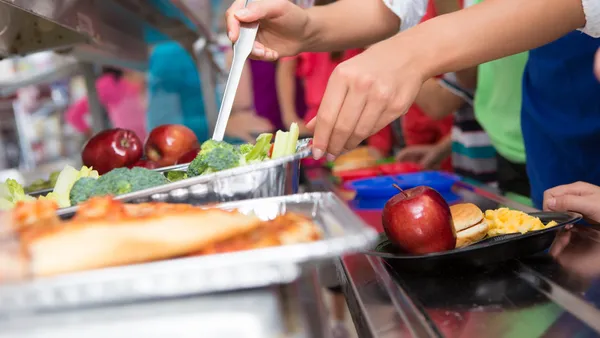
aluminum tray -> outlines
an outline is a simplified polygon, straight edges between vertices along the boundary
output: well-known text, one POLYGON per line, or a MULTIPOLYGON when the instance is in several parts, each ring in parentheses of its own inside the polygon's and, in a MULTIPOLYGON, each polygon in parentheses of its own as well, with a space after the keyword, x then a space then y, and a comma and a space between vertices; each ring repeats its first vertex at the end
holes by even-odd
POLYGON ((317 242, 200 257, 183 258, 166 261, 97 270, 48 278, 43 278, 0 286, 0 314, 23 310, 36 310, 119 302, 128 302, 147 299, 250 288, 289 283, 298 278, 305 264, 327 261, 344 254, 362 250, 373 245, 377 239, 377 232, 369 227, 332 193, 313 193, 224 203, 216 206, 223 209, 237 209, 245 213, 254 213, 262 219, 271 219, 288 211, 302 214, 312 218, 323 231, 324 238, 317 242))
MULTIPOLYGON (((280 196, 298 193, 300 160, 311 155, 312 150, 309 144, 310 139, 304 139, 298 141, 296 154, 256 164, 244 166, 215 173, 191 178, 144 190, 118 196, 115 199, 136 203, 152 201, 169 202, 177 203, 181 202, 201 204, 280 196)), ((187 164, 155 169, 159 171, 187 170, 187 164)), ((78 206, 60 209, 57 214, 62 215, 74 212, 78 206)))

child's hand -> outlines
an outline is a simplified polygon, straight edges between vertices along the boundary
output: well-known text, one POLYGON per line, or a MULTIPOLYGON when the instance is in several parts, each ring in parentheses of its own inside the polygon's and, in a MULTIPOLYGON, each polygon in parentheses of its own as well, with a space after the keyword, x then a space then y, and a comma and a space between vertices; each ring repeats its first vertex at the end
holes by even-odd
POLYGON ((237 41, 240 32, 240 28, 243 23, 262 22, 251 54, 252 58, 269 61, 273 61, 282 56, 289 56, 297 54, 302 48, 303 43, 308 40, 309 17, 306 11, 287 0, 254 1, 244 8, 245 0, 236 0, 226 12, 226 19, 229 39, 233 42, 237 41))
POLYGON ((576 183, 554 187, 545 191, 543 204, 544 210, 553 211, 571 211, 583 214, 585 218, 596 223, 600 223, 600 187, 598 186, 583 182, 576 182, 576 183))
POLYGON ((273 132, 275 128, 273 126, 268 120, 257 115, 251 111, 244 111, 231 114, 225 133, 229 137, 240 139, 249 143, 254 143, 257 134, 273 132))
POLYGON ((411 162, 420 164, 424 169, 439 169, 441 162, 443 159, 437 146, 435 144, 431 145, 416 145, 407 147, 401 150, 396 157, 396 160, 400 162, 411 162))
POLYGON ((596 76, 600 81, 600 49, 597 50, 595 58, 594 71, 596 76))

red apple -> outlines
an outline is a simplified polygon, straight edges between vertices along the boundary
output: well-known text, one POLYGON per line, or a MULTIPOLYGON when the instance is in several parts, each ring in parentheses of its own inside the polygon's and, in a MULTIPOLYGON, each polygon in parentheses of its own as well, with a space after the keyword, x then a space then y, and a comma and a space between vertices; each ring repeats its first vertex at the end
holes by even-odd
POLYGON ((161 167, 174 165, 181 156, 193 149, 198 147, 198 141, 196 136, 192 130, 182 125, 169 124, 160 126, 151 131, 145 145, 145 152, 148 159, 157 162, 161 167))
POLYGON ((176 164, 184 164, 192 162, 196 157, 199 152, 200 152, 200 148, 195 148, 191 150, 182 155, 177 161, 176 164))
POLYGON ((436 190, 423 186, 402 191, 386 202, 382 215, 382 223, 385 231, 390 241, 409 253, 416 254, 424 254, 444 251, 454 249, 456 242, 456 235, 449 206, 444 199, 436 190))
POLYGON ((85 166, 91 166, 101 175, 115 168, 127 167, 138 161, 142 155, 142 142, 133 131, 118 128, 103 131, 97 134, 87 141, 82 152, 82 161, 85 166))
POLYGON ((150 160, 140 159, 140 160, 134 163, 133 165, 129 166, 129 168, 137 167, 141 167, 149 169, 153 169, 158 168, 160 167, 158 163, 155 162, 150 160))

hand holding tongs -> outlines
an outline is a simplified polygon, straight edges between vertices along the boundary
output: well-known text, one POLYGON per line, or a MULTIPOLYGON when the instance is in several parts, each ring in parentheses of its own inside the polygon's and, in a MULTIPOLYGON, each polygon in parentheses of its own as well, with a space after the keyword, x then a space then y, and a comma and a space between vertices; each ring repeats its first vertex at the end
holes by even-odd
MULTIPOLYGON (((242 24, 240 28, 240 33, 238 39, 233 47, 233 58, 220 109, 212 138, 213 140, 222 141, 223 139, 235 97, 245 63, 253 48, 257 33, 258 27, 258 23, 242 24)), ((245 7, 247 7, 253 0, 246 0, 245 7)))

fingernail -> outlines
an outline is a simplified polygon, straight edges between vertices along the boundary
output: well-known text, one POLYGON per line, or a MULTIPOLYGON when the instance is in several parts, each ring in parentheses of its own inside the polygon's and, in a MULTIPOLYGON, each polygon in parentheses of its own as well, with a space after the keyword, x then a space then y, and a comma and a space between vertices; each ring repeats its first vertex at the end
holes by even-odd
POLYGON ((245 17, 249 15, 250 13, 250 11, 248 9, 244 8, 245 9, 241 9, 237 11, 236 11, 235 15, 239 17, 245 17))
POLYGON ((231 42, 233 39, 233 34, 230 30, 227 34, 229 39, 230 39, 231 42))
POLYGON ((550 209, 554 209, 556 205, 556 199, 554 198, 550 198, 547 203, 548 208, 550 209))
POLYGON ((335 160, 336 156, 331 154, 327 154, 327 158, 326 156, 327 161, 331 162, 335 160))
POLYGON ((316 148, 314 149, 313 150, 313 158, 316 160, 318 160, 322 158, 324 154, 324 152, 320 149, 316 148))

